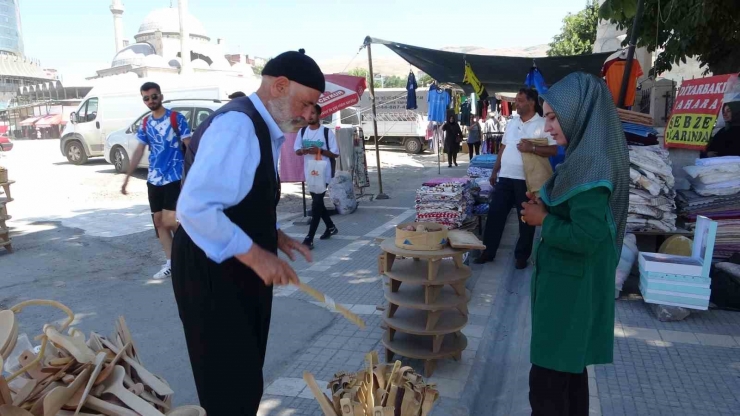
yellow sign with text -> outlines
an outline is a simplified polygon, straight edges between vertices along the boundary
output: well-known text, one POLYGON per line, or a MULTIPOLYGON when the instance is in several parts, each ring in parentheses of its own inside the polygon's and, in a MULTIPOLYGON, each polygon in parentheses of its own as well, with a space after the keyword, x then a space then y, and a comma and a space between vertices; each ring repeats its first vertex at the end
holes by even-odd
POLYGON ((705 114, 691 114, 684 113, 680 114, 675 114, 671 117, 665 133, 665 143, 667 147, 687 148, 694 149, 706 146, 709 142, 711 135, 717 116, 705 114))

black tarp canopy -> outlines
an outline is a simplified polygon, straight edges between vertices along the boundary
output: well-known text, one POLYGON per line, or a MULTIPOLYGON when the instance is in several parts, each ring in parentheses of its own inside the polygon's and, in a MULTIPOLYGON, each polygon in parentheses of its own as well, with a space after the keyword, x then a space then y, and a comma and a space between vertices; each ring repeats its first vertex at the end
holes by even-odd
POLYGON ((469 62, 475 74, 490 94, 496 93, 515 92, 524 86, 525 79, 534 62, 544 77, 546 82, 551 85, 573 72, 580 71, 600 76, 601 69, 606 59, 613 52, 561 57, 517 57, 467 54, 436 50, 373 38, 368 36, 365 40, 365 44, 383 44, 412 65, 426 73, 439 82, 458 84, 468 92, 472 91, 471 87, 463 83, 465 62, 469 62))

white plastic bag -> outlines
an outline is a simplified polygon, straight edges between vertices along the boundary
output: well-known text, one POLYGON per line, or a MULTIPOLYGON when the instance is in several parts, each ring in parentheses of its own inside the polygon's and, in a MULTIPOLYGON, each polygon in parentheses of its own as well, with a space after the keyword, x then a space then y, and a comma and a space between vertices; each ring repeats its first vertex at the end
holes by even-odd
POLYGON ((616 269, 615 284, 615 288, 621 291, 624 282, 630 274, 637 257, 638 251, 636 244, 636 238, 634 234, 627 234, 624 239, 620 260, 616 269))
POLYGON ((325 174, 327 162, 323 160, 311 160, 307 162, 306 175, 306 182, 309 192, 319 194, 326 192, 327 179, 325 174))
POLYGON ((348 172, 340 171, 337 172, 329 185, 329 195, 339 214, 343 215, 350 214, 356 210, 358 205, 354 192, 352 177, 348 172))

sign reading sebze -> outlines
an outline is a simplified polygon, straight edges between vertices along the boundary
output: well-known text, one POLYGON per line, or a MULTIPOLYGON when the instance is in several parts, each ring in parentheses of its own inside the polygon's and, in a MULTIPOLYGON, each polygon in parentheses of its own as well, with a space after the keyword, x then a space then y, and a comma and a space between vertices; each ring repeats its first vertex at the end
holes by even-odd
POLYGON ((727 82, 732 75, 719 75, 711 77, 684 81, 677 95, 670 119, 665 131, 665 146, 668 147, 704 150, 710 139, 715 122, 722 103, 724 94, 727 87, 727 82))

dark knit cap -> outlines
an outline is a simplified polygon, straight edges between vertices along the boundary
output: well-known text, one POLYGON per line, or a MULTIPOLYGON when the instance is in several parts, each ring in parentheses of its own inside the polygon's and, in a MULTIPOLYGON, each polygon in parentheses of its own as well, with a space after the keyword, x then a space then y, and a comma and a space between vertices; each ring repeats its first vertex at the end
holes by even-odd
POLYGON ((306 55, 304 48, 297 51, 291 51, 285 52, 270 60, 265 66, 262 72, 262 76, 285 77, 304 86, 323 92, 325 91, 325 77, 318 65, 313 59, 306 55))

